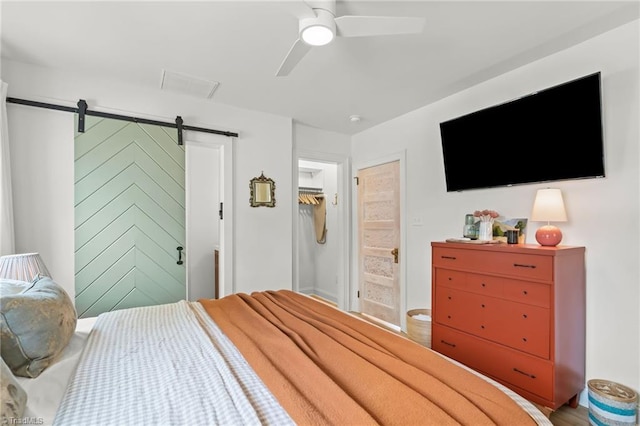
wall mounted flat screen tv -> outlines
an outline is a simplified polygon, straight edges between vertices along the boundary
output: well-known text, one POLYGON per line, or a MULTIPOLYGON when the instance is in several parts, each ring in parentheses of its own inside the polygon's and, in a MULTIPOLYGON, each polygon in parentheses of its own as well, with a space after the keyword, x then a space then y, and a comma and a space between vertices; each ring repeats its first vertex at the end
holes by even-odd
POLYGON ((599 72, 563 84, 533 93, 517 99, 441 123, 440 127, 445 171, 447 192, 552 181, 605 177, 604 160, 603 131, 601 111, 601 78, 599 72))

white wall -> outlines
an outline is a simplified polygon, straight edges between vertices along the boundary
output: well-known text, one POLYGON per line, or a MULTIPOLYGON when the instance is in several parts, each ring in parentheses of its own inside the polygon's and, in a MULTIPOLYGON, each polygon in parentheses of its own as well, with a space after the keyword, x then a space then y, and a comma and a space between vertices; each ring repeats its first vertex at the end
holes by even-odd
MULTIPOLYGON (((74 170, 73 164, 74 152, 74 114, 35 108, 18 107, 8 103, 7 109, 10 145, 16 253, 39 252, 53 279, 64 287, 73 299, 75 294, 74 281, 74 170)), ((10 76, 3 72, 3 77, 9 81, 10 76)))
MULTIPOLYGON (((557 182, 552 185, 563 190, 569 221, 561 226, 564 236, 562 244, 586 247, 587 309, 586 377, 614 380, 638 390, 640 386, 640 265, 640 192, 638 104, 639 96, 639 22, 636 21, 575 46, 353 136, 353 164, 407 149, 407 192, 405 220, 421 218, 423 226, 407 226, 407 309, 429 307, 431 303, 430 242, 461 235, 465 214, 478 209, 492 208, 506 217, 529 217, 536 189, 549 186, 539 184, 452 193, 446 193, 439 130, 440 122, 598 71, 602 72, 606 179, 557 182)), ((534 232, 540 224, 530 223, 526 242, 535 243, 534 232)), ((528 155, 538 155, 533 146, 528 155)))
MULTIPOLYGON (((183 117, 185 124, 239 132, 239 136, 235 142, 234 247, 235 263, 233 272, 236 292, 291 287, 292 249, 292 119, 226 106, 191 97, 104 80, 2 60, 2 77, 9 85, 7 96, 73 106, 81 98, 87 100, 90 109, 173 122, 178 114, 183 117), (276 181, 276 208, 249 208, 249 180, 263 172, 276 181)), ((74 274, 73 257, 74 226, 73 203, 73 114, 12 104, 8 104, 9 129, 16 224, 16 247, 18 251, 39 251, 55 279, 74 296, 73 279, 74 274)))

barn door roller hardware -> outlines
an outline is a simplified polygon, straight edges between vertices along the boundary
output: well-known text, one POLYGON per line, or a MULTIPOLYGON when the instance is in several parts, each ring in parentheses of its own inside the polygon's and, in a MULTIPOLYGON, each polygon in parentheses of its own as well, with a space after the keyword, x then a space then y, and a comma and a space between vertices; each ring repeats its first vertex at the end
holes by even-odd
POLYGON ((77 113, 79 117, 78 122, 78 133, 84 133, 85 129, 85 118, 87 115, 139 123, 146 124, 163 126, 177 129, 178 133, 178 145, 183 145, 183 131, 185 130, 216 134, 231 137, 238 137, 238 133, 218 130, 184 125, 181 116, 177 116, 174 123, 166 122, 135 117, 89 110, 86 100, 80 99, 76 108, 10 97, 6 97, 6 101, 12 103, 55 110, 77 113))

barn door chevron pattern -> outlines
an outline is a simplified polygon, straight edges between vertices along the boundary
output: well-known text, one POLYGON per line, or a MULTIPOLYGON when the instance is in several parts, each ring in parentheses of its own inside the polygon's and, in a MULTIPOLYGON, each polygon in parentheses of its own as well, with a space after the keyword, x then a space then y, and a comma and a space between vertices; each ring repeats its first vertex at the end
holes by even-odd
POLYGON ((76 309, 80 317, 91 317, 110 310, 175 302, 186 297, 184 265, 177 265, 177 246, 185 247, 185 148, 177 144, 177 130, 157 126, 86 116, 85 131, 75 135, 75 269, 76 309))

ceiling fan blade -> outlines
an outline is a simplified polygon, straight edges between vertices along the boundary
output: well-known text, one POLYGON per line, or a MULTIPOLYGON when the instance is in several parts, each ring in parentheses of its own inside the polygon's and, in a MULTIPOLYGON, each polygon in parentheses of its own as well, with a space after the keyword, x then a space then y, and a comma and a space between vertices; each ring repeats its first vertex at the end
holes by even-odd
POLYGON ((312 18, 316 17, 316 15, 312 8, 306 3, 302 0, 295 0, 293 1, 287 1, 282 3, 278 2, 274 4, 279 4, 281 8, 299 19, 308 18, 312 18))
POLYGON ((373 16, 339 16, 335 20, 338 35, 344 37, 376 36, 381 35, 392 35, 417 34, 422 32, 425 24, 425 18, 421 17, 395 17, 373 16))
POLYGON ((290 50, 277 71, 276 76, 284 76, 288 75, 291 71, 298 63, 308 52, 312 48, 300 39, 298 39, 292 46, 290 50))

